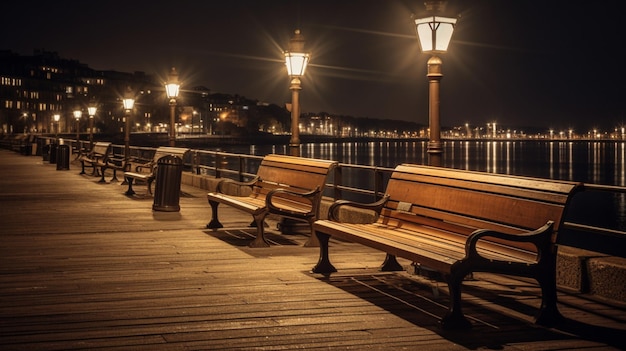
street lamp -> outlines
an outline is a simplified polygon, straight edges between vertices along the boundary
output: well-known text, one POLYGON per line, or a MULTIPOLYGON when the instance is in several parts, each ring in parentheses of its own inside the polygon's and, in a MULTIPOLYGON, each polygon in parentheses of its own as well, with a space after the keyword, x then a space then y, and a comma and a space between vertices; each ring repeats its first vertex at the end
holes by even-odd
POLYGON ((129 89, 126 94, 125 98, 122 101, 125 112, 125 125, 124 129, 125 129, 124 141, 125 145, 124 158, 124 165, 128 164, 130 157, 130 118, 135 101, 132 95, 132 91, 129 89))
POLYGON ((73 110, 73 115, 76 121, 76 151, 79 152, 80 152, 81 149, 80 144, 79 125, 80 119, 82 116, 82 111, 80 110, 75 110, 74 112, 73 110))
POLYGON ((299 132, 299 116, 300 112, 299 101, 299 92, 301 89, 301 84, 300 77, 304 75, 310 57, 309 53, 304 52, 304 45, 305 41, 299 30, 295 30, 295 34, 291 39, 289 45, 289 50, 284 52, 286 65, 288 74, 291 79, 290 84, 290 89, 292 92, 291 119, 291 138, 289 144, 290 150, 290 154, 298 157, 300 153, 299 149, 300 145, 299 132))
POLYGON ((443 151, 440 135, 440 120, 439 109, 440 105, 439 90, 440 81, 443 76, 441 68, 442 61, 437 55, 442 54, 446 52, 452 36, 457 19, 452 17, 448 17, 441 15, 444 12, 447 1, 430 0, 425 2, 426 10, 428 14, 424 17, 415 19, 416 29, 420 46, 422 52, 432 54, 427 63, 428 68, 427 75, 429 82, 429 124, 430 130, 429 134, 428 151, 430 158, 430 164, 436 166, 441 166, 441 155, 443 151))
POLYGON ((97 107, 95 105, 91 105, 86 109, 88 109, 89 119, 89 135, 90 149, 94 148, 93 147, 93 135, 94 121, 94 117, 97 111, 97 107))
POLYGON ((58 138, 59 126, 60 128, 59 124, 60 118, 60 114, 54 114, 53 117, 54 121, 56 125, 55 132, 56 130, 56 134, 55 137, 58 138))
POLYGON ((165 87, 168 100, 169 98, 170 112, 170 119, 169 142, 169 146, 175 146, 175 118, 176 100, 179 94, 180 88, 180 84, 178 78, 178 74, 173 66, 169 75, 168 83, 166 81, 165 87))

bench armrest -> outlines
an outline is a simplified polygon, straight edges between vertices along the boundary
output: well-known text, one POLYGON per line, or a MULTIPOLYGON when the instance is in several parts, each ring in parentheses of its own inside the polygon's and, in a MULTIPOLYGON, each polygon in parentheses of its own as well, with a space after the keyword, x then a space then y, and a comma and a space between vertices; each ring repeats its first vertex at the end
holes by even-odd
POLYGON ((318 212, 320 201, 318 201, 321 196, 321 190, 319 186, 314 190, 302 192, 291 190, 293 189, 279 188, 273 189, 266 194, 266 205, 270 213, 277 213, 299 217, 306 216, 316 216, 318 212), (307 213, 291 210, 274 205, 272 201, 273 197, 280 194, 304 198, 308 200, 311 204, 311 210, 307 213))
POLYGON ((146 163, 140 164, 135 166, 135 172, 140 173, 141 173, 143 169, 147 169, 150 171, 151 171, 154 165, 154 162, 151 161, 146 163))
POLYGON ((549 252, 552 244, 552 237, 554 225, 554 221, 548 221, 546 224, 536 230, 520 234, 510 234, 484 229, 474 231, 467 239, 465 247, 466 257, 471 258, 482 258, 478 252, 476 246, 479 241, 485 237, 489 237, 518 242, 528 242, 534 244, 537 249, 538 258, 541 259, 543 252, 549 252))
POLYGON ((339 209, 343 206, 347 206, 357 208, 374 211, 378 217, 380 214, 382 209, 387 202, 389 198, 389 194, 385 194, 382 198, 375 202, 369 203, 362 203, 353 201, 345 200, 338 200, 331 204, 328 211, 328 218, 333 221, 340 222, 338 213, 339 209))
POLYGON ((228 183, 236 186, 247 187, 251 187, 255 185, 259 180, 260 182, 260 178, 259 176, 255 176, 252 180, 244 182, 236 181, 232 179, 226 178, 222 179, 217 183, 216 188, 216 192, 219 193, 224 193, 222 188, 224 184, 228 183))

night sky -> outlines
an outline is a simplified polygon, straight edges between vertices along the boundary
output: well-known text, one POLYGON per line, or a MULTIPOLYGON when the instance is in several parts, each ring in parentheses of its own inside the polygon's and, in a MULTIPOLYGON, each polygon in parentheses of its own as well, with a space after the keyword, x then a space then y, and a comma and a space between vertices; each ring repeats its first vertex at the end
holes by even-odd
MULTIPOLYGON (((295 29, 300 28, 312 57, 300 93, 301 112, 324 112, 362 117, 398 119, 428 124, 428 82, 426 76, 427 55, 420 52, 410 14, 424 11, 423 1, 405 0, 311 0, 307 1, 259 0, 95 1, 66 0, 45 2, 21 1, 3 2, 0 6, 0 48, 29 56, 36 48, 57 52, 62 58, 75 59, 97 70, 141 71, 158 76, 164 81, 171 66, 176 66, 185 89, 200 85, 217 92, 242 95, 248 98, 281 105, 290 100, 289 82, 282 56, 295 29)), ((474 125, 482 126, 489 122, 520 129, 534 127, 559 130, 572 128, 580 134, 594 128, 610 131, 626 122, 626 31, 621 23, 625 18, 619 1, 449 0, 448 7, 460 16, 448 53, 442 56, 444 77, 441 83, 441 122, 443 126, 474 125)))

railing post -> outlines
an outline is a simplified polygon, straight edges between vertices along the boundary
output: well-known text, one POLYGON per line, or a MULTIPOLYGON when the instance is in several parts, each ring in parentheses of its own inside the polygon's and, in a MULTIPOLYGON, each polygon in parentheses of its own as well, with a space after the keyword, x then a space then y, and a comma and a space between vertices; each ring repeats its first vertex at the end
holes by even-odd
POLYGON ((198 154, 198 152, 197 151, 193 151, 192 160, 192 168, 195 168, 195 173, 196 175, 200 175, 201 173, 199 165, 198 154))
POLYGON ((242 156, 238 156, 239 163, 239 167, 238 171, 239 181, 242 182, 244 181, 244 159, 242 156))
POLYGON ((221 178, 220 163, 220 158, 219 153, 215 153, 214 156, 214 164, 215 174, 215 178, 221 178))
POLYGON ((342 179, 342 169, 341 165, 338 165, 334 170, 334 187, 333 191, 334 195, 334 199, 335 201, 341 199, 342 199, 342 191, 340 187, 343 184, 342 179))
POLYGON ((379 171, 378 167, 374 167, 374 178, 375 182, 374 187, 374 201, 376 201, 380 198, 383 196, 381 195, 384 191, 385 184, 384 186, 383 172, 379 171))

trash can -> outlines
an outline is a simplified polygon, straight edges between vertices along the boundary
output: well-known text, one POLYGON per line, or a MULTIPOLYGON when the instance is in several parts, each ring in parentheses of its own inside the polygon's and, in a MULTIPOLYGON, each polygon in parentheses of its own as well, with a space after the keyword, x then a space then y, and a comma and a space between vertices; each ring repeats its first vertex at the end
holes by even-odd
POLYGON ((70 149, 68 145, 60 145, 57 147, 56 166, 57 164, 56 169, 59 170, 69 170, 70 168, 70 149))
POLYGON ((43 161, 49 161, 50 159, 50 144, 44 144, 42 148, 42 155, 43 161))
POLYGON ((54 143, 52 143, 51 145, 50 143, 49 159, 49 163, 52 164, 56 164, 58 144, 54 143))
POLYGON ((153 210, 155 211, 176 212, 180 210, 179 202, 183 162, 182 158, 172 155, 169 155, 162 157, 157 161, 156 174, 156 184, 154 194, 153 210))
POLYGON ((43 146, 47 145, 46 144, 46 139, 40 138, 38 137, 36 140, 36 148, 34 154, 36 156, 42 156, 43 154, 43 146))

